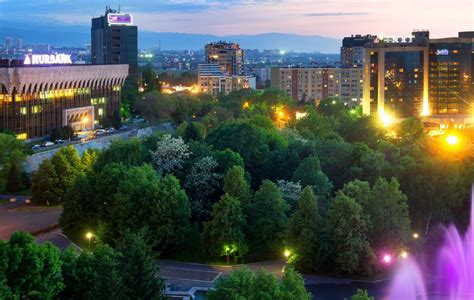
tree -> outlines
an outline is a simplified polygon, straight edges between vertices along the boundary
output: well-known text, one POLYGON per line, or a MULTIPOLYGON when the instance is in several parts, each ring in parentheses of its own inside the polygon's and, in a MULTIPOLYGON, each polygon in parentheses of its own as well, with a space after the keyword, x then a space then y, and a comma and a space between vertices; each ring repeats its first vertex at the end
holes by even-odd
POLYGON ((242 209, 246 210, 250 203, 251 190, 249 185, 245 178, 244 169, 239 166, 232 166, 227 173, 224 178, 224 182, 223 189, 224 193, 225 193, 239 201, 242 209))
POLYGON ((162 299, 161 295, 164 288, 164 284, 162 279, 158 277, 158 269, 155 260, 151 254, 151 249, 146 243, 143 237, 143 233, 133 234, 127 233, 120 249, 122 255, 119 261, 120 271, 122 275, 121 281, 123 289, 123 296, 127 299, 147 300, 152 299, 162 299))
POLYGON ((311 299, 311 295, 305 290, 303 278, 290 267, 285 269, 285 273, 280 283, 275 276, 267 271, 262 269, 255 273, 247 267, 243 267, 231 272, 229 276, 225 277, 220 277, 215 284, 215 289, 209 291, 206 297, 210 300, 231 299, 246 299, 250 300, 271 299, 306 300, 311 299))
POLYGON ((184 142, 181 137, 175 138, 168 134, 163 136, 162 140, 157 143, 157 150, 152 153, 152 158, 155 166, 159 173, 163 174, 175 171, 181 169, 184 161, 186 159, 192 154, 189 150, 188 146, 184 142))
POLYGON ((37 244, 29 233, 17 232, 11 236, 8 246, 3 246, 2 250, 6 251, 8 258, 8 267, 6 271, 7 286, 9 287, 14 299, 28 299, 32 298, 43 299, 55 299, 63 287, 63 283, 61 273, 61 263, 58 249, 48 243, 41 245, 37 244))
POLYGON ((243 168, 244 168, 244 162, 242 158, 239 153, 237 153, 229 149, 225 149, 223 150, 219 150, 215 151, 211 154, 213 158, 217 161, 218 165, 217 172, 223 174, 227 174, 228 171, 234 166, 239 166, 243 168))
POLYGON ((148 64, 142 68, 142 81, 145 92, 149 92, 159 90, 161 89, 158 77, 151 64, 148 64))
POLYGON ((204 223, 203 243, 207 246, 207 250, 210 255, 215 257, 226 256, 242 257, 248 250, 244 235, 243 230, 245 226, 245 220, 240 203, 238 200, 227 194, 224 194, 221 198, 213 207, 212 215, 210 221, 204 223))
POLYGON ((397 179, 393 178, 389 181, 382 179, 378 179, 373 187, 369 203, 366 209, 372 224, 371 229, 369 233, 370 239, 374 245, 379 249, 382 247, 388 247, 388 249, 401 249, 406 243, 410 236, 410 221, 408 211, 407 197, 400 191, 397 179))
POLYGON ((22 189, 22 172, 20 162, 17 160, 11 160, 8 167, 6 190, 9 192, 16 193, 21 191, 22 189))
POLYGON ((155 208, 149 210, 150 214, 149 218, 150 222, 145 223, 150 226, 150 230, 154 237, 156 244, 155 248, 165 254, 175 253, 185 247, 186 241, 191 229, 190 221, 191 217, 191 211, 190 204, 185 192, 181 187, 178 180, 173 175, 166 175, 160 182, 155 194, 156 204, 155 208))
POLYGON ((301 161, 294 173, 292 179, 293 182, 299 182, 303 186, 311 186, 315 193, 321 201, 320 207, 324 213, 327 209, 327 205, 332 188, 332 184, 327 177, 321 170, 319 159, 315 156, 305 158, 303 161, 301 161))
POLYGON ((278 180, 277 183, 278 188, 282 195, 289 208, 288 213, 288 215, 292 215, 294 213, 297 208, 298 202, 299 197, 300 199, 301 192, 302 190, 301 185, 299 182, 295 183, 290 181, 280 180, 278 180))
POLYGON ((374 255, 368 241, 367 233, 367 225, 363 215, 362 207, 351 198, 341 193, 337 193, 331 204, 328 214, 328 229, 330 238, 331 256, 339 271, 347 274, 362 273, 370 273, 374 259, 374 255))
POLYGON ((47 159, 40 164, 38 170, 32 174, 32 201, 36 204, 45 204, 47 205, 60 203, 62 199, 62 193, 64 192, 59 186, 59 179, 56 172, 55 168, 51 162, 51 160, 47 159))
POLYGON ((183 138, 185 142, 187 142, 191 140, 199 141, 203 141, 205 137, 206 133, 206 129, 204 125, 202 123, 198 122, 192 122, 186 126, 184 131, 183 138))
POLYGON ((250 206, 247 219, 249 223, 249 236, 252 248, 257 252, 265 253, 281 251, 287 223, 287 219, 286 214, 287 206, 282 197, 276 185, 270 181, 264 180, 255 195, 250 206))
POLYGON ((318 267, 321 259, 320 248, 318 244, 318 237, 321 232, 321 220, 318 211, 318 207, 316 197, 312 190, 308 185, 303 191, 299 200, 297 209, 290 219, 288 229, 288 241, 295 252, 297 257, 296 264, 301 269, 314 270, 318 267))
POLYGON ((90 149, 87 149, 83 154, 81 158, 81 162, 82 168, 83 169, 85 173, 90 173, 93 171, 93 167, 98 157, 98 152, 90 149))
POLYGON ((424 133, 425 129, 422 121, 419 117, 413 116, 402 121, 400 125, 400 132, 399 134, 405 144, 412 144, 417 143, 424 137, 424 133))
POLYGON ((100 152, 96 161, 94 164, 94 169, 97 173, 104 168, 107 164, 114 163, 120 163, 129 166, 137 166, 143 164, 144 160, 145 151, 143 145, 139 139, 135 138, 133 139, 125 140, 121 140, 117 139, 113 140, 110 146, 100 152))
POLYGON ((194 215, 200 220, 207 219, 210 206, 209 196, 213 194, 219 186, 222 175, 215 172, 218 163, 212 157, 208 156, 201 159, 194 164, 186 178, 185 186, 190 195, 192 195, 192 210, 194 215))
POLYGON ((369 297, 367 290, 364 290, 358 289, 356 293, 351 298, 351 300, 374 300, 374 297, 369 297))

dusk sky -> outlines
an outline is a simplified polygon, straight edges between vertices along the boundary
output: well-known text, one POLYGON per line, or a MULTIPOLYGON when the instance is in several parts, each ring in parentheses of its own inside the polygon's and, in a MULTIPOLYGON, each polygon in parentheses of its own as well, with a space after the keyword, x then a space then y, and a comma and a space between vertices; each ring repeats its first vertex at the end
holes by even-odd
POLYGON ((253 34, 270 32, 293 33, 307 35, 318 35, 338 38, 357 33, 369 33, 393 36, 408 36, 412 29, 430 29, 432 37, 456 36, 458 31, 474 30, 474 17, 473 0, 311 0, 149 0, 97 1, 89 0, 0 0, 0 19, 19 21, 24 18, 40 20, 54 20, 69 24, 89 26, 91 17, 103 14, 106 5, 110 4, 115 9, 120 3, 122 12, 128 12, 134 15, 135 22, 141 29, 153 31, 170 32, 200 33, 221 35, 236 34, 253 34))

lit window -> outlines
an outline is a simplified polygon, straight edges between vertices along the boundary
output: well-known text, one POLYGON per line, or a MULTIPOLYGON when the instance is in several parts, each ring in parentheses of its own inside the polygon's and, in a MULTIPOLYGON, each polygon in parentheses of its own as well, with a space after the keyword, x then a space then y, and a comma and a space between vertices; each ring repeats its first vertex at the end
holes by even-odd
POLYGON ((99 108, 98 111, 99 116, 102 116, 103 114, 103 109, 101 108, 99 108))
POLYGON ((27 108, 26 107, 22 107, 20 108, 20 112, 22 115, 26 115, 27 113, 27 108))
POLYGON ((19 133, 21 134, 17 134, 16 138, 20 140, 26 140, 27 138, 27 133, 19 133))

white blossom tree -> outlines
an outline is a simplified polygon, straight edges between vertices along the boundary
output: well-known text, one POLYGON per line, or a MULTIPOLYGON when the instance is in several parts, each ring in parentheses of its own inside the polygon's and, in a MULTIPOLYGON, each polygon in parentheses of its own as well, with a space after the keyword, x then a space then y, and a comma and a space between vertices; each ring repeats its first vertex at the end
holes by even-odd
POLYGON ((189 158, 192 153, 181 137, 175 138, 168 134, 163 136, 161 140, 157 142, 157 151, 152 152, 152 156, 153 162, 155 167, 161 175, 175 171, 181 169, 183 163, 185 159, 189 158))
POLYGON ((192 200, 192 209, 194 214, 199 218, 206 218, 210 213, 210 209, 211 205, 208 198, 211 195, 215 192, 219 185, 223 175, 216 172, 218 165, 217 161, 212 157, 208 156, 200 159, 194 164, 186 178, 185 187, 189 194, 192 200))
POLYGON ((285 202, 289 205, 290 209, 289 210, 289 214, 292 214, 296 209, 299 197, 300 197, 302 190, 302 188, 300 182, 296 182, 282 180, 278 180, 277 182, 277 186, 281 193, 285 202))

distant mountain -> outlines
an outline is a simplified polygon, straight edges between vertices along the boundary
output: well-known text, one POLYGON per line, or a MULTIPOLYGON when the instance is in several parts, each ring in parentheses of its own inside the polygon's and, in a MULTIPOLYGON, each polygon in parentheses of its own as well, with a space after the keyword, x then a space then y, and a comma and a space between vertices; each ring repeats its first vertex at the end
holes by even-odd
MULTIPOLYGON (((307 52, 338 53, 341 41, 337 39, 318 36, 306 36, 293 34, 275 33, 266 33, 254 35, 239 35, 221 36, 202 34, 174 33, 168 32, 155 32, 139 30, 139 48, 157 47, 161 43, 162 49, 171 50, 202 49, 204 45, 209 42, 223 40, 237 42, 245 49, 283 49, 287 51, 307 52)), ((81 46, 90 43, 90 28, 86 26, 68 25, 52 22, 39 21, 34 23, 27 21, 21 23, 9 21, 0 20, 0 43, 4 41, 5 37, 22 37, 24 45, 33 44, 50 44, 56 46, 81 46)))

